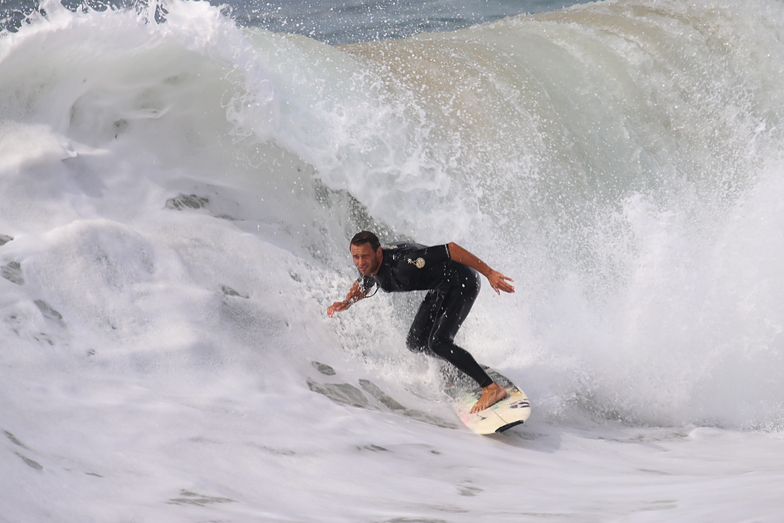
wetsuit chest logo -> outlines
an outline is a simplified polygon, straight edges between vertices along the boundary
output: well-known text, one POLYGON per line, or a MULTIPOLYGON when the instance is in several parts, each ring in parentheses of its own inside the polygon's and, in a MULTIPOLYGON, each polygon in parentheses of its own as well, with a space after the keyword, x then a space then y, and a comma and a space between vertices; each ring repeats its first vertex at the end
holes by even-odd
POLYGON ((408 260, 407 260, 409 264, 413 264, 414 265, 419 269, 421 269, 425 266, 426 262, 425 262, 424 258, 420 257, 415 260, 409 258, 408 260))

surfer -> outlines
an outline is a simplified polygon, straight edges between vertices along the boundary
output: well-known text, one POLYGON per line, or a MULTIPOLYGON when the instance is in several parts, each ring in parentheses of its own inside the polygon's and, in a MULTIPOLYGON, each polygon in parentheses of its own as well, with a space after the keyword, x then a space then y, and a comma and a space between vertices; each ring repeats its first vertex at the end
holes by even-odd
POLYGON ((405 242, 382 246, 374 232, 362 231, 353 237, 350 244, 350 253, 361 276, 353 283, 344 301, 334 302, 326 311, 330 318, 337 312, 346 310, 353 304, 369 295, 375 285, 387 292, 401 292, 419 290, 428 291, 413 321, 406 340, 407 347, 414 352, 429 351, 446 360, 475 380, 482 388, 482 395, 470 411, 474 413, 486 409, 507 396, 504 388, 492 380, 471 354, 453 343, 454 337, 470 310, 481 288, 478 273, 485 275, 494 291, 514 292, 511 279, 492 269, 477 257, 455 243, 426 247, 418 244, 405 242))

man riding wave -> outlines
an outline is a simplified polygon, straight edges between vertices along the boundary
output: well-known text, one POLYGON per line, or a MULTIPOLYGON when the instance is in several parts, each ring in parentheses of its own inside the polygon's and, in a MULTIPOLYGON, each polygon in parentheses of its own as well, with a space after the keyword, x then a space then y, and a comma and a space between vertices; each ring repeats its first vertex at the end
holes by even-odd
POLYGON ((475 413, 490 407, 507 396, 505 389, 492 380, 471 354, 454 343, 454 337, 468 314, 480 290, 480 279, 478 273, 484 275, 496 292, 514 293, 514 287, 510 284, 513 280, 494 270, 473 254, 454 243, 427 247, 419 244, 403 242, 383 247, 374 232, 362 231, 353 237, 350 244, 351 255, 361 276, 353 283, 344 301, 334 302, 326 311, 330 318, 369 295, 375 285, 387 292, 428 291, 412 323, 406 342, 409 349, 416 352, 430 352, 448 361, 477 382, 482 388, 482 395, 470 412, 475 413))

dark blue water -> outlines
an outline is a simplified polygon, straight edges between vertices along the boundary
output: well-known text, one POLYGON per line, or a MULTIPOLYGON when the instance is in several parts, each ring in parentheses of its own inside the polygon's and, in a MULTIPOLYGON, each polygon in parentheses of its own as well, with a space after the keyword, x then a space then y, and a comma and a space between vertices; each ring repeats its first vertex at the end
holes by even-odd
MULTIPOLYGON (((423 32, 450 31, 519 14, 552 11, 587 0, 560 0, 273 0, 210 0, 213 5, 224 5, 239 25, 261 27, 276 32, 301 34, 331 44, 335 44, 404 38, 423 32)), ((13 31, 33 12, 39 9, 39 2, 34 0, 0 0, 0 27, 13 31)), ((62 5, 74 10, 86 6, 97 9, 118 8, 147 5, 148 1, 134 0, 61 0, 62 5)))

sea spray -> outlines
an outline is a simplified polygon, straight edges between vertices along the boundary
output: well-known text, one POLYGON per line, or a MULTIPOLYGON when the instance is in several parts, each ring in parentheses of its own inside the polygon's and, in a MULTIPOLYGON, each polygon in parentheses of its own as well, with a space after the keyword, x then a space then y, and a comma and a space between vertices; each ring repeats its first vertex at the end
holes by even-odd
POLYGON ((779 2, 599 2, 547 15, 517 17, 461 31, 392 42, 331 47, 307 38, 239 27, 225 11, 197 2, 162 2, 125 9, 60 9, 54 4, 0 36, 0 500, 7 521, 472 521, 492 516, 495 521, 779 521, 782 510, 782 290, 781 20, 779 2), (534 411, 525 426, 482 439, 461 427, 442 392, 434 359, 405 351, 404 336, 421 295, 377 295, 328 320, 324 311, 356 278, 346 243, 359 228, 377 229, 383 240, 457 241, 515 280, 516 294, 497 296, 485 286, 456 341, 524 387, 534 411))
POLYGON ((323 343, 413 389, 421 386, 424 359, 406 353, 401 341, 417 297, 376 296, 333 323, 323 319, 323 307, 343 295, 353 276, 345 244, 358 228, 377 228, 385 240, 412 238, 425 243, 457 241, 517 281, 515 296, 494 297, 486 288, 458 340, 482 360, 523 381, 542 419, 555 419, 570 412, 651 425, 714 424, 731 427, 778 427, 781 419, 781 322, 779 258, 781 208, 773 196, 780 194, 781 6, 760 0, 754 8, 654 2, 604 2, 542 15, 520 16, 451 33, 420 35, 410 39, 332 47, 307 38, 238 27, 218 9, 199 2, 168 2, 158 19, 134 10, 68 11, 51 4, 45 16, 2 37, 2 233, 16 238, 2 247, 2 266, 13 267, 25 285, 2 279, 13 291, 6 328, 32 343, 43 324, 82 353, 99 340, 124 340, 132 352, 152 346, 198 353, 210 367, 237 357, 218 340, 230 338, 265 355, 283 347, 317 361, 323 343), (38 307, 37 299, 59 313, 69 335, 38 307), (213 337, 206 345, 197 339, 210 330, 213 337))
MULTIPOLYGON (((729 260, 748 257, 741 265, 755 266, 758 255, 733 247, 751 231, 739 233, 736 222, 763 177, 778 192, 774 173, 780 171, 776 106, 767 103, 780 97, 779 89, 766 81, 762 86, 747 79, 762 74, 767 78, 778 75, 773 56, 781 56, 781 30, 769 21, 781 15, 736 12, 731 4, 705 12, 664 2, 649 8, 634 3, 612 2, 529 17, 518 17, 453 33, 417 37, 407 41, 358 44, 346 49, 378 66, 390 83, 404 86, 412 100, 436 125, 419 135, 435 145, 427 149, 448 176, 449 186, 441 186, 440 206, 427 205, 415 229, 430 237, 437 219, 473 209, 469 227, 487 232, 480 236, 452 226, 451 232, 471 238, 520 274, 528 315, 517 336, 545 346, 544 358, 570 362, 561 370, 575 376, 569 388, 582 408, 632 422, 766 425, 764 411, 778 421, 781 380, 777 332, 781 328, 782 308, 750 287, 747 291, 724 269, 729 260), (755 380, 754 362, 730 379, 729 366, 755 359, 766 379, 755 380), (756 27, 763 33, 729 32, 725 27, 756 27), (735 380, 743 380, 750 389, 730 385, 735 380), (750 301, 756 318, 747 317, 750 301)), ((767 205, 768 219, 780 224, 779 209, 767 205)), ((421 210, 408 205, 400 218, 409 219, 421 210)), ((781 279, 772 271, 764 278, 777 282, 781 279)))

